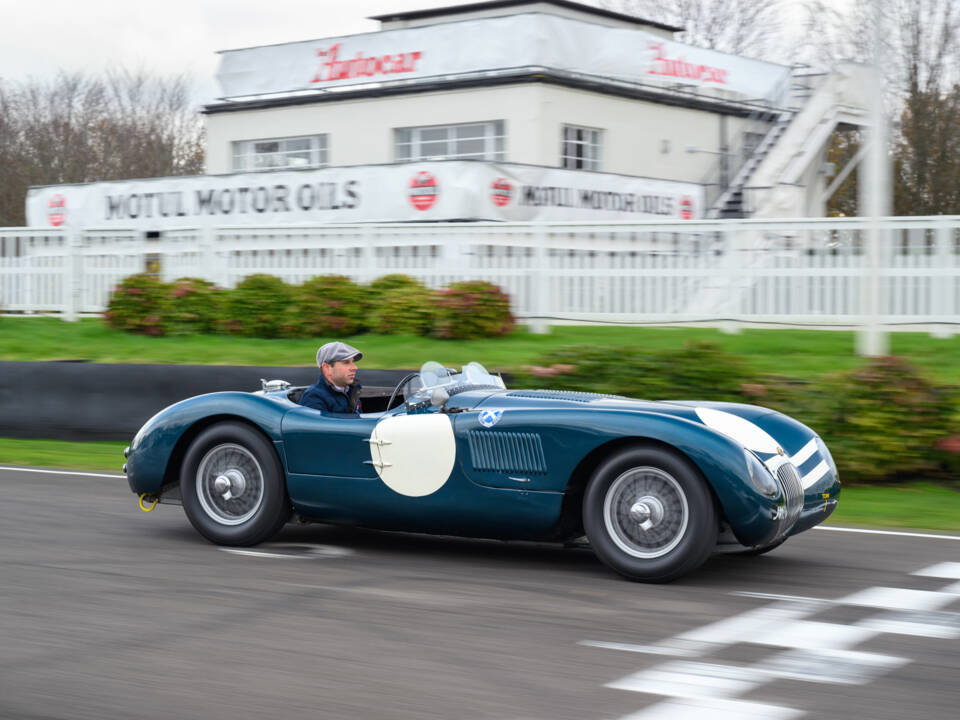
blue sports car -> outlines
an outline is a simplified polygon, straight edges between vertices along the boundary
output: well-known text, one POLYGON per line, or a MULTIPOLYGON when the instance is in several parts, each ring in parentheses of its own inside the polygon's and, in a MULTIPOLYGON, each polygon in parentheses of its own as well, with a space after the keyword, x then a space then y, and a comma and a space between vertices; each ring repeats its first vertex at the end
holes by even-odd
POLYGON ((302 520, 393 530, 492 538, 567 542, 585 535, 598 559, 633 581, 665 582, 692 571, 714 551, 765 552, 826 519, 836 506, 840 488, 836 465, 817 433, 781 413, 751 405, 690 401, 658 402, 572 391, 506 389, 502 379, 472 362, 458 372, 430 361, 381 399, 382 411, 349 416, 328 414, 296 403, 303 390, 281 381, 265 382, 260 392, 220 392, 189 398, 160 411, 141 428, 125 452, 127 480, 141 502, 180 501, 193 526, 210 541, 226 545, 253 545, 268 540, 296 513, 302 520))

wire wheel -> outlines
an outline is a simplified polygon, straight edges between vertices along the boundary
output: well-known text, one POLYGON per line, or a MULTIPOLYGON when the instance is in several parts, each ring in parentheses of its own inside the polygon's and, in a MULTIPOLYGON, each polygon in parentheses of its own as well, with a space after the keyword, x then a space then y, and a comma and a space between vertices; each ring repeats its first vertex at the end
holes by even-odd
POLYGON ((632 557, 648 559, 657 558, 667 554, 681 542, 688 526, 690 514, 686 495, 678 482, 668 473, 661 469, 653 467, 636 467, 628 470, 617 477, 608 490, 604 499, 603 516, 606 529, 612 541, 624 552, 632 557))
POLYGON ((196 472, 196 494, 202 508, 208 517, 219 524, 230 526, 239 525, 254 517, 263 503, 265 493, 263 472, 259 462, 249 450, 239 444, 227 443, 217 445, 207 451, 200 462, 196 472))

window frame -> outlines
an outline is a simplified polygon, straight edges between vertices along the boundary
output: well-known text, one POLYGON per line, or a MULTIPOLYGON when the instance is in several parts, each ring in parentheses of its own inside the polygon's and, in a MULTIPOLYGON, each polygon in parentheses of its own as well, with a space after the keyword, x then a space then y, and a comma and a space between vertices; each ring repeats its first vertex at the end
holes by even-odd
POLYGON ((268 138, 259 138, 231 141, 231 167, 234 172, 257 172, 273 170, 308 168, 324 168, 329 166, 329 134, 325 133, 318 134, 268 138), (257 153, 256 146, 277 142, 278 150, 257 153), (309 160, 305 165, 289 161, 303 153, 309 153, 309 160), (260 158, 286 158, 287 162, 282 164, 274 162, 260 162, 260 158), (301 141, 307 141, 308 147, 288 147, 301 141))
POLYGON ((568 124, 561 125, 560 142, 560 167, 564 169, 594 171, 602 171, 602 162, 604 133, 604 129, 568 124), (584 134, 579 138, 567 138, 571 132, 584 134), (577 148, 586 151, 579 154, 570 151, 577 148))
POLYGON ((438 125, 398 127, 393 129, 393 141, 394 162, 418 162, 434 160, 450 160, 457 159, 480 160, 494 162, 504 162, 506 157, 506 141, 505 120, 476 121, 438 125), (464 152, 459 149, 460 144, 481 140, 484 148, 479 152, 464 152), (481 134, 460 136, 460 132, 474 126, 482 127, 481 134), (424 145, 446 145, 442 152, 424 152, 424 145), (443 137, 433 138, 429 136, 443 134, 443 137))

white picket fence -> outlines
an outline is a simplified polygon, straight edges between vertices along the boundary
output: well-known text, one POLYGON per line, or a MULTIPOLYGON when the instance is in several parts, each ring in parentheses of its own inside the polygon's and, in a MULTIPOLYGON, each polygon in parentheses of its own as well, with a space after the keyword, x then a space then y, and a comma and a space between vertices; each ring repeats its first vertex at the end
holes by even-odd
POLYGON ((867 219, 744 220, 591 224, 450 223, 207 228, 163 232, 159 238, 146 238, 138 231, 65 231, 22 228, 0 229, 0 309, 7 313, 52 313, 68 318, 104 311, 112 288, 124 277, 152 267, 165 281, 186 276, 204 277, 228 288, 252 273, 270 273, 297 284, 317 275, 338 273, 364 283, 390 273, 406 273, 435 288, 466 278, 495 282, 510 295, 516 317, 542 326, 557 323, 697 323, 726 326, 741 323, 859 328, 869 323, 890 330, 922 327, 938 334, 951 334, 960 328, 960 216, 882 218, 874 227, 867 219))

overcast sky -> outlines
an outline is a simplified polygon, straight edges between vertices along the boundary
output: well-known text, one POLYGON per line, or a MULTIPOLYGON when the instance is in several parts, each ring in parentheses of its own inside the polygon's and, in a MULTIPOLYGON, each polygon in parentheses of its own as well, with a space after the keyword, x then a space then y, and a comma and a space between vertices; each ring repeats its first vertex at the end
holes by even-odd
POLYGON ((379 25, 366 17, 396 11, 455 5, 466 0, 161 0, 147 3, 134 0, 42 0, 35 2, 0 0, 0 78, 9 81, 53 77, 59 69, 97 74, 114 65, 163 74, 186 73, 194 79, 198 102, 207 102, 216 95, 215 76, 219 50, 375 31, 379 25))

